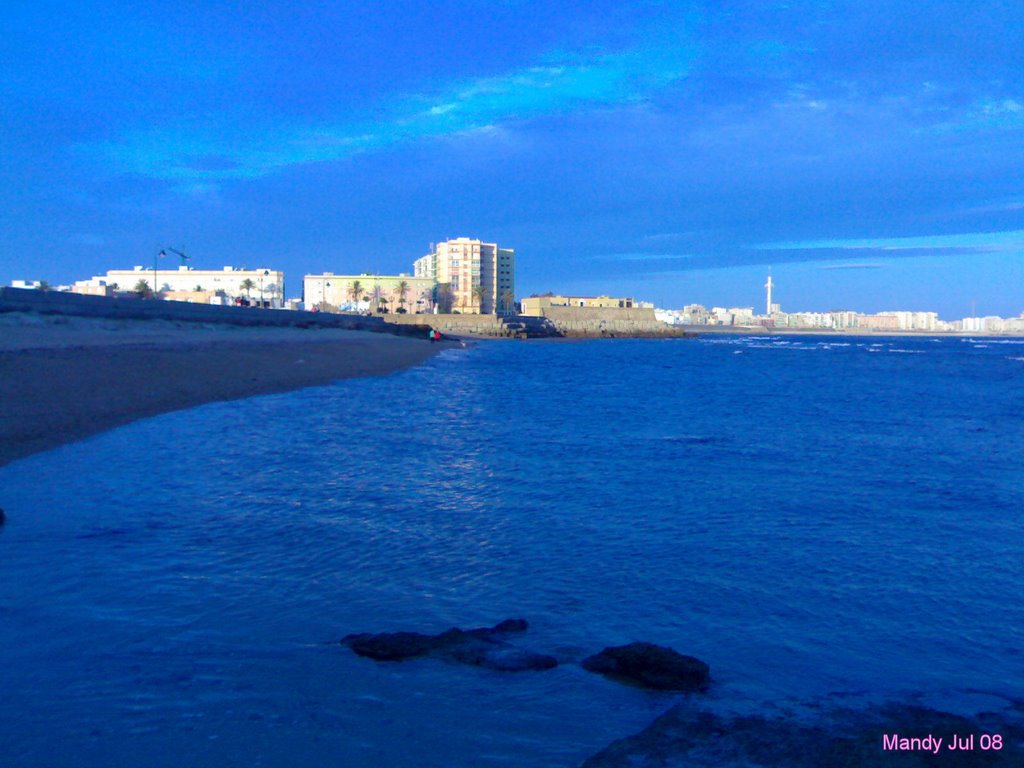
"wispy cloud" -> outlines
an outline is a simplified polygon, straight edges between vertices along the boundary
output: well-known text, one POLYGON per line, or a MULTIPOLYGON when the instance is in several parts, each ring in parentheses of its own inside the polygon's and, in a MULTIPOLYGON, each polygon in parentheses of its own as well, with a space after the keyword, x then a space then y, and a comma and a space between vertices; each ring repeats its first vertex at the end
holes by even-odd
POLYGON ((972 206, 962 209, 962 213, 997 213, 1014 212, 1024 210, 1024 200, 1018 199, 1000 200, 972 206))
POLYGON ((679 240, 699 235, 704 233, 698 230, 690 230, 692 231, 670 232, 655 233, 642 236, 644 241, 659 242, 679 240))
POLYGON ((961 133, 976 131, 1000 131, 1024 129, 1024 98, 1010 97, 1000 97, 998 98, 986 98, 975 101, 964 109, 956 111, 952 119, 944 119, 936 126, 940 131, 961 133))
POLYGON ((390 107, 382 105, 374 116, 313 125, 279 126, 277 120, 258 125, 224 119, 219 129, 189 125, 159 125, 103 143, 79 147, 90 156, 99 156, 118 171, 163 180, 207 182, 257 178, 292 165, 337 160, 410 141, 457 135, 488 136, 487 130, 504 123, 577 110, 640 102, 687 75, 695 55, 693 49, 678 42, 614 51, 596 50, 573 54, 557 52, 528 67, 494 76, 454 83, 440 91, 400 97, 390 107))
POLYGON ((831 239, 766 243, 752 247, 756 250, 780 251, 795 250, 837 250, 889 251, 970 249, 983 250, 1000 250, 1024 247, 1024 229, 1011 231, 970 233, 946 235, 862 239, 831 239))
POLYGON ((830 264, 822 265, 818 268, 826 270, 869 270, 885 268, 886 265, 878 263, 849 263, 847 264, 830 264))

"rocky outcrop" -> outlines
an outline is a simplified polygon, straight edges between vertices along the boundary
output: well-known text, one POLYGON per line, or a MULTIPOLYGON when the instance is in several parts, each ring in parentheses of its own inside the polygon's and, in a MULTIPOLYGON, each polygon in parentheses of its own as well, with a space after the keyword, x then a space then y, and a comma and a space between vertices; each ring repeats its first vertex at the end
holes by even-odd
POLYGON ((710 670, 708 665, 699 659, 681 654, 672 649, 649 643, 637 642, 622 646, 609 647, 581 662, 584 669, 621 681, 656 690, 692 692, 705 689, 710 682, 710 670))
POLYGON ((924 768, 928 766, 971 768, 978 766, 1024 766, 1023 732, 1019 712, 1010 717, 993 714, 974 719, 914 705, 894 704, 862 710, 845 709, 828 712, 805 723, 791 716, 782 717, 750 716, 728 717, 697 711, 682 702, 667 711, 643 731, 614 743, 584 762, 580 768, 682 768, 692 766, 715 766, 719 768, 747 768, 752 765, 767 768, 924 768), (953 735, 966 739, 973 733, 973 743, 956 742, 957 749, 949 749, 953 735), (981 734, 988 734, 985 749, 980 746, 981 734), (932 749, 920 748, 914 745, 928 745, 932 749))
POLYGON ((506 641, 507 635, 525 632, 529 626, 525 619, 508 619, 492 627, 466 630, 453 628, 434 636, 413 632, 351 634, 341 640, 341 644, 349 647, 358 655, 380 661, 392 662, 428 656, 464 664, 502 671, 540 671, 556 667, 558 662, 554 657, 519 648, 506 641))

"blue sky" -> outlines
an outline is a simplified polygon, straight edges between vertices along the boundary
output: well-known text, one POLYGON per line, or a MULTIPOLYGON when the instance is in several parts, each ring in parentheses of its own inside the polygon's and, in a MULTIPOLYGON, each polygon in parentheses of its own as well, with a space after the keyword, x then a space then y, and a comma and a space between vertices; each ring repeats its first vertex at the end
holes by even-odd
POLYGON ((166 245, 188 251, 196 267, 269 266, 286 270, 291 295, 305 272, 406 272, 432 241, 467 234, 518 250, 518 294, 544 291, 627 294, 673 307, 692 302, 761 307, 765 274, 771 269, 784 310, 928 308, 950 317, 1024 312, 1024 5, 1019 2, 801 2, 545 4, 520 2, 233 4, 139 2, 131 4, 15 2, 0 8, 0 280, 45 278, 56 284, 150 261, 166 245))

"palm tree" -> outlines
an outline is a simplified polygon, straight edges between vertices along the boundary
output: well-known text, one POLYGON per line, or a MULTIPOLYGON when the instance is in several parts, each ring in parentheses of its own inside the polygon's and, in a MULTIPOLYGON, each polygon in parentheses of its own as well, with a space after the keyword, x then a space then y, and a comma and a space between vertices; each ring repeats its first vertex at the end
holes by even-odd
POLYGON ((510 290, 505 290, 501 296, 504 308, 506 314, 513 314, 515 301, 513 292, 510 290))
POLYGON ((475 284, 472 289, 472 300, 477 314, 484 314, 484 305, 490 301, 490 289, 480 284, 475 284))
POLYGON ((371 313, 377 313, 382 295, 382 290, 378 281, 374 285, 371 291, 371 305, 370 309, 371 313))
POLYGON ((140 279, 134 287, 133 292, 137 294, 141 298, 148 298, 151 294, 151 290, 147 281, 140 279))
POLYGON ((438 308, 441 313, 450 313, 452 310, 452 293, 450 283, 437 283, 433 289, 434 299, 434 303, 438 308))
POLYGON ((250 296, 251 290, 257 286, 251 278, 246 278, 240 285, 241 290, 243 290, 246 294, 247 300, 250 296))
POLYGON ((274 303, 275 299, 281 291, 280 286, 276 283, 271 283, 266 286, 265 291, 270 297, 270 302, 272 306, 274 303))
POLYGON ((356 280, 350 284, 349 291, 349 295, 355 303, 358 303, 364 291, 360 281, 356 280))
POLYGON ((397 291, 399 298, 398 302, 400 311, 404 311, 404 306, 406 302, 406 296, 409 290, 409 283, 403 279, 398 285, 397 291))

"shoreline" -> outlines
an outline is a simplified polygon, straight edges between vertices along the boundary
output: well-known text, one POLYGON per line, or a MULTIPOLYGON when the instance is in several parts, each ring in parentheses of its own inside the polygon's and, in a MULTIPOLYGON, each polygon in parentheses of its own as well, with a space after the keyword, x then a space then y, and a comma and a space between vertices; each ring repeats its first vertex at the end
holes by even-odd
POLYGON ((419 364, 451 344, 430 344, 424 339, 371 332, 334 329, 270 328, 181 324, 163 321, 115 320, 6 315, 0 328, 0 466, 145 418, 206 403, 288 391, 354 377, 385 375, 419 364))
POLYGON ((707 334, 720 334, 758 336, 785 336, 789 335, 825 337, 900 337, 968 339, 973 338, 991 338, 1024 339, 1024 333, 980 331, 976 332, 958 331, 922 331, 900 330, 882 330, 851 328, 839 329, 817 328, 777 328, 742 326, 721 326, 685 325, 680 327, 688 329, 696 336, 707 334))

